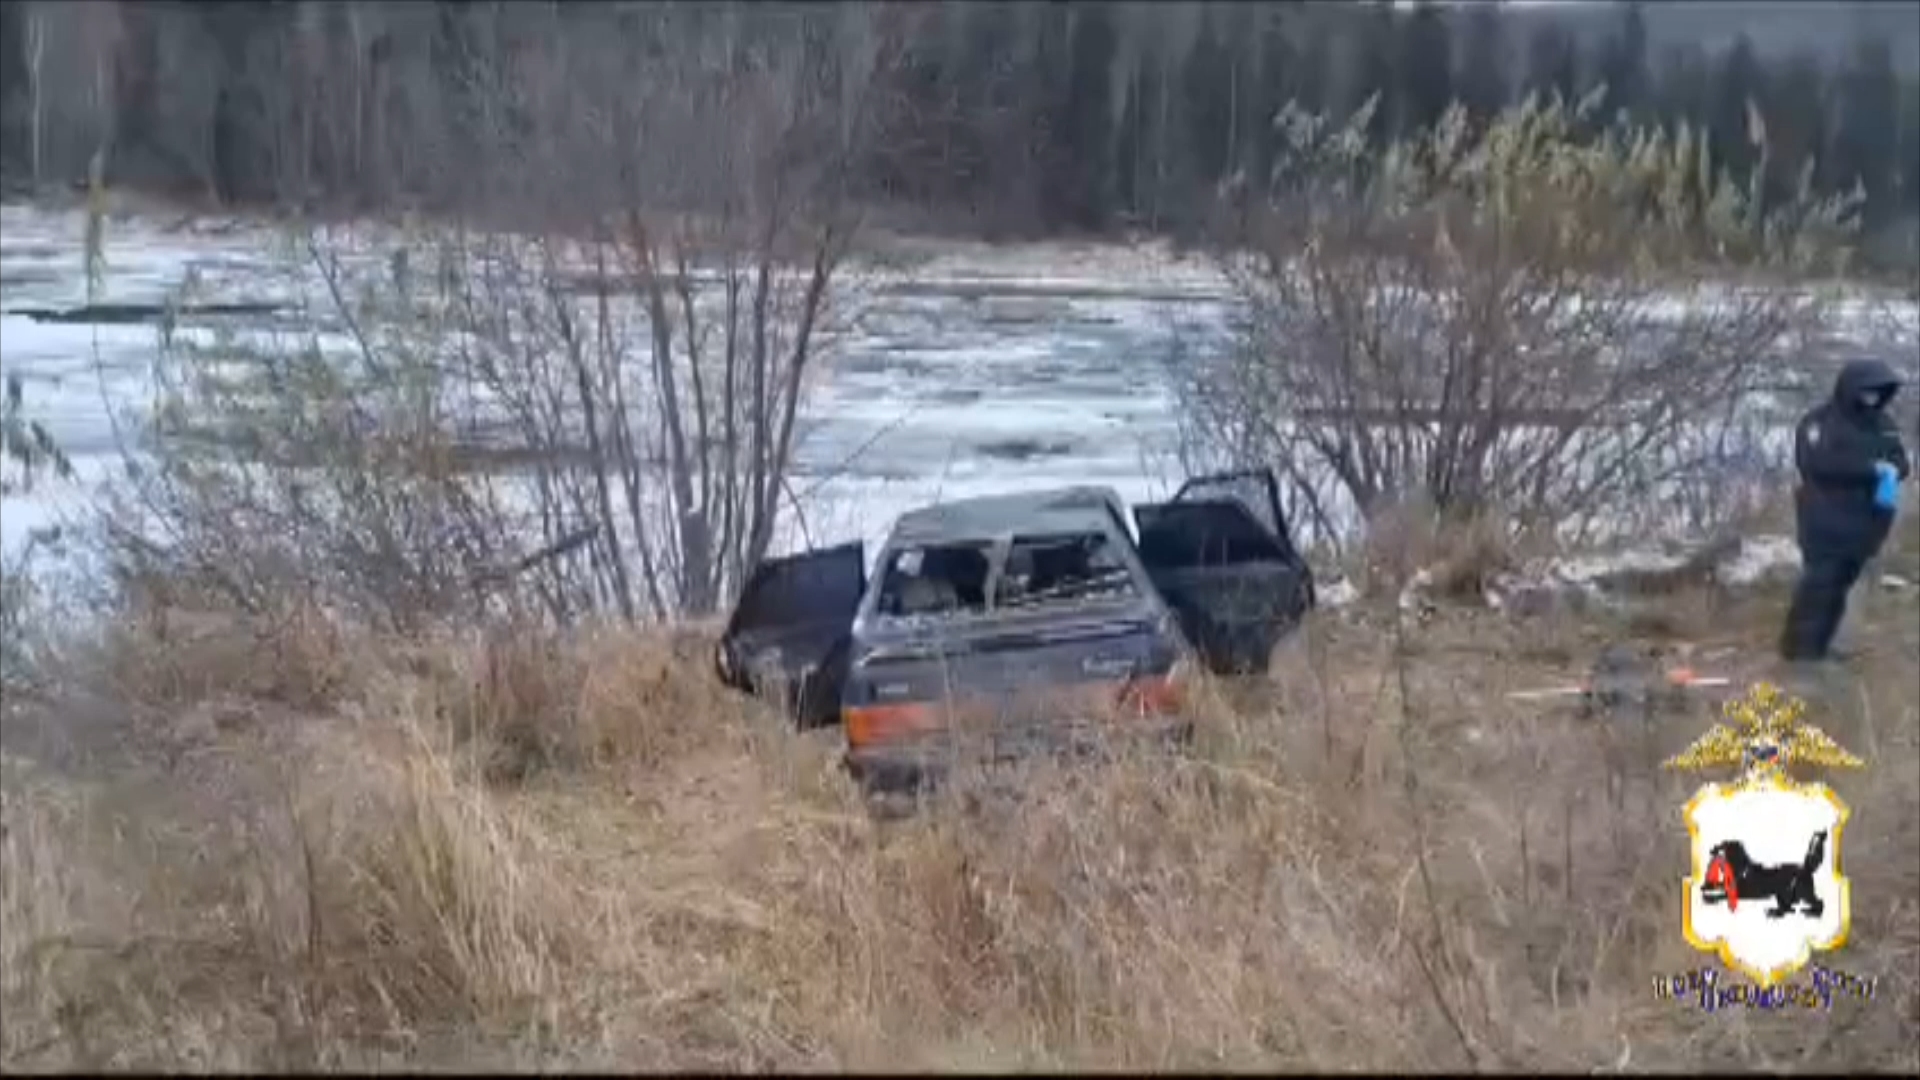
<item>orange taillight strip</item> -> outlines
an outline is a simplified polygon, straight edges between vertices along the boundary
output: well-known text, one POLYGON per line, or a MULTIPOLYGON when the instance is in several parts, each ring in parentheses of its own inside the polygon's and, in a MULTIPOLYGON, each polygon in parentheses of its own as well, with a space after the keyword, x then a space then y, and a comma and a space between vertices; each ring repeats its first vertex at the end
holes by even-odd
POLYGON ((1122 708, 1144 715, 1157 715, 1178 712, 1184 699, 1182 680, 1172 673, 1168 675, 1131 679, 1121 687, 1119 701, 1122 708))
POLYGON ((925 704, 873 705, 843 708, 842 717, 849 746, 859 747, 929 730, 938 724, 933 710, 925 704))

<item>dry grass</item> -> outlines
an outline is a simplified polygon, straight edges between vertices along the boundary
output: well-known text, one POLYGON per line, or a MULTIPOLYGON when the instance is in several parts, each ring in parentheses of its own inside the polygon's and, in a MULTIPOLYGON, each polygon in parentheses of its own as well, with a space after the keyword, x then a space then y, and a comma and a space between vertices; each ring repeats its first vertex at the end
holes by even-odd
MULTIPOLYGON (((1909 595, 1863 595, 1857 691, 1828 726, 1874 767, 1838 781, 1856 810, 1847 856, 1856 891, 1854 940, 1836 964, 1881 979, 1880 1000, 1819 1015, 1705 1016, 1651 1000, 1650 978, 1699 964, 1675 925, 1684 846, 1676 816, 1684 781, 1639 769, 1620 809, 1605 801, 1597 732, 1572 716, 1504 699, 1511 686, 1562 681, 1616 625, 1506 619, 1445 606, 1400 650, 1384 609, 1321 616, 1259 686, 1221 687, 1195 707, 1203 738, 1184 760, 1132 755, 1066 772, 1035 764, 1016 784, 966 785, 903 823, 872 820, 836 769, 833 735, 796 736, 714 685, 700 644, 595 628, 556 638, 526 629, 403 643, 368 640, 313 614, 235 636, 121 633, 94 659, 114 690, 73 708, 118 709, 138 751, 115 763, 57 769, 21 745, 5 757, 0 1062, 12 1068, 328 1068, 355 1067, 1527 1069, 1920 1068, 1920 795, 1920 708, 1912 697, 1920 626, 1909 595)), ((1763 655, 1783 599, 1770 594, 1734 612, 1671 600, 1670 632, 1696 638, 1741 625, 1743 656, 1763 655)), ((1704 729, 1705 709, 1636 748, 1651 760, 1704 729)))

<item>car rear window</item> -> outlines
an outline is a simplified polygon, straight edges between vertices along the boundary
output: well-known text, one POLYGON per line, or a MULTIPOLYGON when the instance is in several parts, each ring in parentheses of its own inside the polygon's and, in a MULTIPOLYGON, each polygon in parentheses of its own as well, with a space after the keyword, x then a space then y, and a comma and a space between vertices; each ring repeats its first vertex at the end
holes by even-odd
POLYGON ((876 609, 881 616, 906 617, 983 611, 986 606, 986 589, 991 563, 992 545, 984 541, 899 548, 888 555, 883 571, 876 609))
POLYGON ((1004 609, 1132 596, 1138 591, 1128 562, 1114 542, 1102 532, 1047 535, 1015 536, 1009 546, 1006 565, 995 589, 994 607, 1004 609))

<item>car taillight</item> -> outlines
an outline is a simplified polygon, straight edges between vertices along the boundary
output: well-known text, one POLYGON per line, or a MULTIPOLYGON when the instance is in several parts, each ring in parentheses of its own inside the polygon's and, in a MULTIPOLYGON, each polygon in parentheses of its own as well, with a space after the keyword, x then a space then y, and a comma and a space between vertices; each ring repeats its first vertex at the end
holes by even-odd
POLYGON ((842 710, 843 724, 849 746, 858 748, 926 730, 934 724, 934 716, 926 705, 912 704, 868 705, 847 707, 842 710))
POLYGON ((1177 659, 1165 674, 1132 677, 1122 686, 1119 698, 1122 709, 1139 715, 1163 715, 1178 712, 1182 704, 1190 670, 1187 659, 1177 659))

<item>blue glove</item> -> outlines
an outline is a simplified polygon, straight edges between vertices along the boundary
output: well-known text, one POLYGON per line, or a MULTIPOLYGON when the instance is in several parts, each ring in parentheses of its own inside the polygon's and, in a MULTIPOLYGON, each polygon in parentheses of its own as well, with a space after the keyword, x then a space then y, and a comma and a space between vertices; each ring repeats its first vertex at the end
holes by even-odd
POLYGON ((1899 483, 1896 467, 1890 463, 1882 461, 1874 463, 1877 479, 1874 496, 1875 507, 1889 511, 1896 509, 1899 483))

